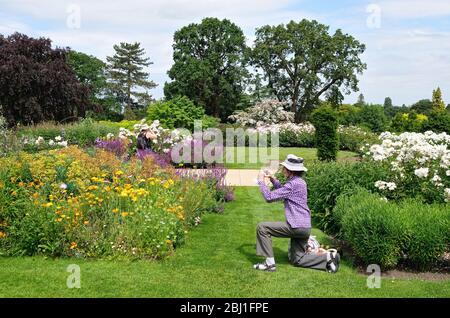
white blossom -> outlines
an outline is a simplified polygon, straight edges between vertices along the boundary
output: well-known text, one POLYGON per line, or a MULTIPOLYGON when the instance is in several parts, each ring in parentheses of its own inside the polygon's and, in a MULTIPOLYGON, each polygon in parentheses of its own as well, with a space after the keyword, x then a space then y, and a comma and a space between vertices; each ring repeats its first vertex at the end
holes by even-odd
POLYGON ((445 188, 444 192, 445 200, 446 202, 450 202, 450 188, 445 188))
POLYGON ((419 168, 414 170, 414 174, 420 178, 425 178, 427 177, 429 172, 429 168, 419 168))
POLYGON ((39 136, 35 142, 36 145, 42 145, 40 144, 44 143, 44 138, 40 136, 39 136))

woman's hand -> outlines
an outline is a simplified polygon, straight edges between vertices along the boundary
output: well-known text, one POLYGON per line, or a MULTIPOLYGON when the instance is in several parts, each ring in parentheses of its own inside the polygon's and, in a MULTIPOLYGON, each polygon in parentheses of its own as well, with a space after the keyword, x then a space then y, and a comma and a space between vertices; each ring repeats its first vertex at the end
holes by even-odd
POLYGON ((265 180, 266 175, 264 171, 260 170, 258 176, 258 181, 264 182, 265 180))

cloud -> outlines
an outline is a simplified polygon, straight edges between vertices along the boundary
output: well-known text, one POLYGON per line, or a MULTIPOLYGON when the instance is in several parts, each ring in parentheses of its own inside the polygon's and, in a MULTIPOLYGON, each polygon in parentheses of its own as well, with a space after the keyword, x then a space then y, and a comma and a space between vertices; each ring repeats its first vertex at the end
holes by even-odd
POLYGON ((384 0, 386 1, 373 2, 380 6, 382 16, 391 18, 400 19, 411 19, 433 17, 442 17, 450 15, 450 1, 446 0, 431 0, 433 1, 425 0, 384 0))
MULTIPOLYGON (((129 0, 125 1, 97 0, 38 0, 0 0, 0 33, 7 34, 17 31, 36 37, 43 36, 51 38, 56 46, 69 46, 76 50, 88 53, 104 60, 113 53, 113 45, 122 42, 141 42, 153 64, 149 69, 151 78, 160 85, 151 92, 158 98, 163 96, 163 83, 168 80, 166 73, 172 64, 172 40, 174 32, 187 24, 200 22, 202 18, 211 16, 229 19, 243 29, 248 45, 253 43, 255 28, 267 24, 274 25, 304 18, 315 19, 330 26, 331 32, 339 27, 367 45, 363 58, 369 67, 361 77, 360 88, 367 101, 382 103, 385 96, 391 96, 395 102, 409 104, 431 95, 431 90, 440 84, 445 98, 446 87, 450 81, 450 31, 447 25, 441 24, 440 30, 434 22, 439 18, 450 15, 450 0, 444 0, 376 0, 364 2, 349 1, 347 5, 333 5, 330 10, 330 2, 325 0, 187 0, 129 0), (381 29, 368 29, 366 22, 369 14, 366 10, 369 3, 378 4, 381 10, 381 29), (77 7, 80 11, 80 29, 70 29, 66 21, 77 14, 77 7)), ((346 98, 346 102, 355 102, 357 93, 346 98)), ((450 90, 447 99, 450 103, 450 90)))
MULTIPOLYGON (((443 91, 443 95, 447 102, 450 103, 450 59, 448 53, 450 49, 450 31, 435 31, 431 29, 404 29, 396 30, 386 29, 381 29, 364 37, 363 42, 367 43, 367 49, 363 56, 363 60, 367 63, 368 67, 360 81, 360 89, 368 101, 379 103, 383 103, 384 97, 389 96, 394 99, 394 103, 410 105, 422 98, 430 98, 432 90, 439 86, 443 91)), ((352 94, 346 98, 346 102, 355 102, 358 94, 352 94)))

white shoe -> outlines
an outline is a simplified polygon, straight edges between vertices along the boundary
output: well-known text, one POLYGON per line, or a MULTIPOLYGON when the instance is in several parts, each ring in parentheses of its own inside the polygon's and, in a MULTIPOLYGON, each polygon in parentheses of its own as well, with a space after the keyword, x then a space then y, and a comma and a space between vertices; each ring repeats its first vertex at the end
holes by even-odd
POLYGON ((263 271, 275 272, 276 271, 276 267, 275 264, 271 265, 269 265, 265 262, 263 263, 254 264, 253 267, 255 269, 263 271))

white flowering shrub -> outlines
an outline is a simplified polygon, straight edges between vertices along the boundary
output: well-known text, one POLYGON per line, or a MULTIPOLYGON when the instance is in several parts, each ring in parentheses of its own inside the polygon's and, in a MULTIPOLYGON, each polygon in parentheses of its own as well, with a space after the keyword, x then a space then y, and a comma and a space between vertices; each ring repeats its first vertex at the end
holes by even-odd
POLYGON ((430 131, 423 133, 403 133, 399 135, 388 132, 382 133, 379 137, 382 143, 363 148, 366 160, 372 160, 384 165, 388 165, 391 173, 388 180, 380 180, 375 183, 375 187, 390 198, 414 197, 419 196, 428 202, 450 202, 450 135, 443 133, 437 134, 430 131))
POLYGON ((271 99, 267 99, 257 103, 253 106, 248 108, 244 111, 237 111, 232 115, 228 118, 243 126, 248 127, 257 127, 275 124, 294 122, 294 113, 285 110, 286 103, 271 99))

